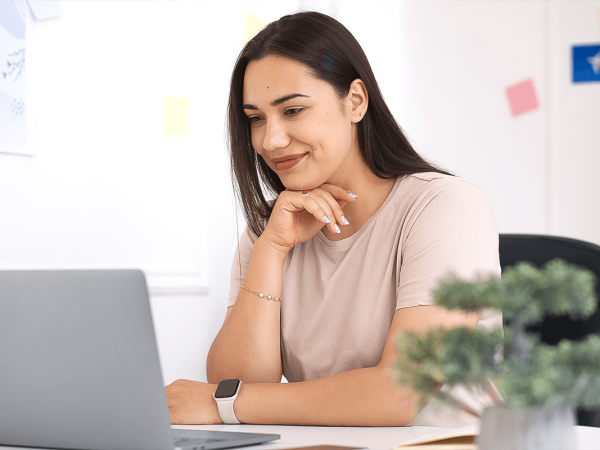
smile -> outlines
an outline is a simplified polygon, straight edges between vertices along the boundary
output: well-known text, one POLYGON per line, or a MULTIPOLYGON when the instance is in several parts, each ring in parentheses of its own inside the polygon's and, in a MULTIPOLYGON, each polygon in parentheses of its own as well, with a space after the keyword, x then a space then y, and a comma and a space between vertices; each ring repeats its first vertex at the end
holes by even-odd
POLYGON ((279 158, 279 161, 273 160, 278 171, 284 171, 290 169, 295 166, 299 162, 300 162, 307 153, 297 155, 291 155, 287 157, 279 158))

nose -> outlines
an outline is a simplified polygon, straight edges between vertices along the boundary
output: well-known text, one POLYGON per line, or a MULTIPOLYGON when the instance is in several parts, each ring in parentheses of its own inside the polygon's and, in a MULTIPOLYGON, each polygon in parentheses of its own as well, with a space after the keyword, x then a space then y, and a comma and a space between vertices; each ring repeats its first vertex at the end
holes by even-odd
POLYGON ((287 147, 290 142, 290 137, 287 132, 286 124, 276 118, 272 118, 267 121, 263 138, 263 148, 267 151, 272 151, 278 149, 287 147))

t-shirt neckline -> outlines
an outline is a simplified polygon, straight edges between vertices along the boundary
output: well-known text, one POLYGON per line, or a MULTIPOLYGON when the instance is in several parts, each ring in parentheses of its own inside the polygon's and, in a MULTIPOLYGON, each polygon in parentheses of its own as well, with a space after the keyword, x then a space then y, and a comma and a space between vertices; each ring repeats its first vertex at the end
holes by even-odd
POLYGON ((391 203, 397 192, 402 180, 406 177, 398 176, 395 181, 394 186, 384 201, 378 209, 363 225, 356 233, 346 238, 336 241, 329 240, 321 230, 315 235, 322 243, 329 247, 340 248, 346 248, 350 246, 368 229, 374 224, 378 215, 386 208, 389 203, 391 203))

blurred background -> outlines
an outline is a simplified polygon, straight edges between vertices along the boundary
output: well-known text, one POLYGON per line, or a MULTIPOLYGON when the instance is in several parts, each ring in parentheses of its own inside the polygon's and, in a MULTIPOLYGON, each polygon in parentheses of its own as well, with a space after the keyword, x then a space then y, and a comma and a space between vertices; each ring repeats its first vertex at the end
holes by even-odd
POLYGON ((0 133, 0 269, 61 268, 142 268, 147 274, 165 384, 179 378, 206 381, 205 357, 225 315, 231 264, 238 237, 246 225, 233 199, 226 146, 225 120, 230 74, 244 42, 258 27, 298 10, 316 10, 334 16, 354 34, 366 53, 390 109, 418 151, 431 160, 481 188, 491 202, 500 232, 550 234, 600 243, 600 82, 590 77, 581 83, 574 78, 574 47, 591 50, 600 45, 600 0, 470 0, 319 1, 281 0, 61 1, 54 13, 35 11, 23 0, 0 0, 0 92, 0 105, 17 116, 0 115, 8 132, 0 133), (14 48, 27 48, 18 82, 10 69, 20 62, 14 48))

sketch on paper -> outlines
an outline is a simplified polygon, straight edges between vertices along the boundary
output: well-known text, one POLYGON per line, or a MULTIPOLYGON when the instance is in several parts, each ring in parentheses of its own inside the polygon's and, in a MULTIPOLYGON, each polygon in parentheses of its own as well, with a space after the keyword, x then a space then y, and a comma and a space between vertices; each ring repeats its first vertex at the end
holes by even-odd
POLYGON ((25 32, 26 22, 15 0, 2 0, 0 4, 0 152, 8 152, 13 153, 15 147, 26 147, 26 116, 25 93, 25 32))

